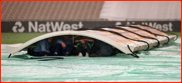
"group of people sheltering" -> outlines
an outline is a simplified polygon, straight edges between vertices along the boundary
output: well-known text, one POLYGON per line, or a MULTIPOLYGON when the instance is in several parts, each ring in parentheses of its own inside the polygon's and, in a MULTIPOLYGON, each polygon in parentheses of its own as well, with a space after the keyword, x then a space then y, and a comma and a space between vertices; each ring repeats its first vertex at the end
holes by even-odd
POLYGON ((106 43, 99 40, 94 39, 89 37, 81 36, 79 36, 72 38, 71 39, 69 35, 65 35, 57 38, 53 37, 48 38, 40 41, 36 43, 35 47, 30 50, 28 50, 28 54, 32 55, 33 56, 66 56, 75 55, 76 52, 77 57, 83 57, 81 56, 90 57, 102 57, 111 56, 112 52, 112 46, 106 43))

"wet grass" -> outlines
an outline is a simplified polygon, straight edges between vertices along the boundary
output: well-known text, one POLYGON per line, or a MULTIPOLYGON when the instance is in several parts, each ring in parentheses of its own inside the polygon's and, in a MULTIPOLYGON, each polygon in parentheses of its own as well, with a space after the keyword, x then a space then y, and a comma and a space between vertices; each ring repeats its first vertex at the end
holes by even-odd
POLYGON ((29 40, 35 37, 37 37, 46 33, 1 33, 1 44, 11 44, 20 43, 24 43, 29 40))

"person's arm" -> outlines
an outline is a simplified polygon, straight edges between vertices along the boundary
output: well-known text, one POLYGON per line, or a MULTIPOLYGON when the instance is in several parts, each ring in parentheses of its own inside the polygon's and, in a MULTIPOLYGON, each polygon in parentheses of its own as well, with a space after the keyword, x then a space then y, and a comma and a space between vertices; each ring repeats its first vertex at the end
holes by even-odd
POLYGON ((66 47, 65 43, 60 39, 56 41, 58 42, 57 43, 61 45, 63 46, 61 47, 66 47))
POLYGON ((81 40, 75 40, 76 44, 77 43, 81 40))
POLYGON ((79 39, 81 40, 75 40, 76 43, 81 42, 83 44, 85 44, 85 40, 83 39, 79 39))
POLYGON ((56 43, 61 44, 62 44, 63 41, 60 39, 58 39, 56 43))

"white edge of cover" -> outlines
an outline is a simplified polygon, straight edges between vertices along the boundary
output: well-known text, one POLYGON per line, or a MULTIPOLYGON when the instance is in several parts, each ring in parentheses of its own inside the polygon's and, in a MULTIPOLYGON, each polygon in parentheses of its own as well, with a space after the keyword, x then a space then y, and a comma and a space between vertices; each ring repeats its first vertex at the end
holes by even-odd
MULTIPOLYGON (((126 54, 132 54, 127 47, 127 45, 119 45, 111 40, 107 38, 102 37, 102 36, 91 33, 88 33, 88 31, 60 31, 58 32, 54 32, 45 34, 34 38, 28 41, 23 44, 15 45, 8 45, 7 48, 6 47, 8 53, 11 54, 16 54, 14 53, 18 52, 32 44, 38 41, 51 37, 65 35, 75 35, 86 36, 100 40, 113 46, 119 50, 125 53, 126 54)), ((136 46, 130 46, 131 48, 132 51, 135 47, 136 46)))

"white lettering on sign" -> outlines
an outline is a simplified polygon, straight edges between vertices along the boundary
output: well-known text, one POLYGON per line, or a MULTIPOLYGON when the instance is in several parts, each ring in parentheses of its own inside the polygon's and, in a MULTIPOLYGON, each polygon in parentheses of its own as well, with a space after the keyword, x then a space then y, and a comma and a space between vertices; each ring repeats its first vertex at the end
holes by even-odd
POLYGON ((164 24, 157 24, 156 22, 152 23, 152 22, 147 23, 149 22, 142 22, 143 25, 147 25, 157 29, 161 31, 173 31, 172 26, 173 26, 171 22, 170 22, 167 24, 168 23, 164 24))
POLYGON ((39 24, 36 20, 34 23, 29 21, 28 24, 28 32, 49 32, 53 31, 51 32, 60 31, 75 30, 83 27, 83 23, 81 22, 80 21, 77 25, 76 23, 70 24, 62 22, 51 22, 41 23, 39 24))

